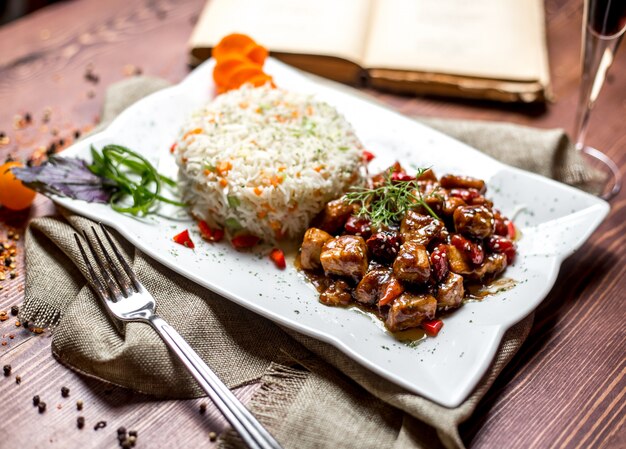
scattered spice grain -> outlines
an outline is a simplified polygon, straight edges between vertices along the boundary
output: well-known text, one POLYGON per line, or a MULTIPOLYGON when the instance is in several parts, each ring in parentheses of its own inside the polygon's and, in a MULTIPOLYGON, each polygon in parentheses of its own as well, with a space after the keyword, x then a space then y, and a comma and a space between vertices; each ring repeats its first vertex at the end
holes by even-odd
POLYGON ((217 439, 217 434, 214 432, 210 432, 209 434, 209 438, 211 442, 215 442, 217 439))
POLYGON ((3 366, 4 376, 6 377, 10 376, 12 368, 10 364, 7 364, 3 366))
POLYGON ((76 407, 78 411, 84 410, 83 409, 83 402, 82 400, 78 400, 76 403, 76 407))
POLYGON ((18 315, 19 311, 19 307, 16 305, 15 305, 11 307, 10 312, 11 310, 11 315, 16 316, 18 315))
POLYGON ((15 380, 15 381, 17 385, 21 384, 21 382, 22 380, 20 375, 16 375, 15 380))
POLYGON ((139 433, 135 430, 130 430, 128 433, 128 434, 130 437, 134 437, 137 438, 138 434, 139 433))
POLYGON ((204 402, 202 402, 199 407, 199 410, 200 414, 205 414, 207 409, 207 404, 204 402))
POLYGON ((39 413, 44 413, 46 410, 46 403, 42 401, 40 401, 37 405, 39 413))
POLYGON ((39 402, 40 404, 40 399, 39 395, 36 395, 32 397, 33 406, 38 406, 39 402))
POLYGON ((69 396, 70 390, 65 386, 64 385, 61 389, 61 393, 62 397, 67 398, 69 396))
POLYGON ((83 416, 79 416, 78 418, 77 416, 77 426, 79 429, 83 429, 85 424, 85 419, 83 416))
POLYGON ((106 427, 107 423, 106 421, 98 421, 94 427, 95 432, 96 431, 98 430, 106 427))

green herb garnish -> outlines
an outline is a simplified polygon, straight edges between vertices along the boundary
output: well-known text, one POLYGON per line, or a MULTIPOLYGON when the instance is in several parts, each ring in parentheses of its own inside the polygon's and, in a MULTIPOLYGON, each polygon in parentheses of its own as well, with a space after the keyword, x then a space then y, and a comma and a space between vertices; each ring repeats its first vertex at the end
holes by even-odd
POLYGON ((137 153, 125 147, 118 145, 110 144, 103 147, 100 153, 92 146, 91 150, 93 161, 88 167, 91 172, 105 179, 112 181, 114 191, 109 200, 110 207, 119 212, 143 216, 153 211, 153 207, 160 201, 182 207, 186 204, 161 196, 161 191, 164 184, 174 188, 177 184, 171 179, 159 174, 152 164, 145 158, 137 153), (127 205, 122 204, 128 199, 132 199, 131 203, 127 205))
POLYGON ((374 226, 389 225, 400 223, 406 212, 420 206, 424 207, 433 218, 441 220, 426 202, 428 198, 436 196, 436 191, 423 196, 419 188, 417 180, 427 169, 421 168, 417 169, 416 179, 408 181, 392 180, 393 167, 385 173, 384 182, 377 188, 354 188, 344 196, 351 203, 358 203, 361 207, 357 215, 369 218, 374 226))
POLYGON ((228 203, 231 208, 237 208, 239 205, 240 207, 240 201, 238 197, 233 195, 228 195, 227 198, 228 203))
POLYGON ((235 218, 230 217, 225 220, 225 226, 228 230, 230 233, 234 233, 244 228, 243 227, 235 218))

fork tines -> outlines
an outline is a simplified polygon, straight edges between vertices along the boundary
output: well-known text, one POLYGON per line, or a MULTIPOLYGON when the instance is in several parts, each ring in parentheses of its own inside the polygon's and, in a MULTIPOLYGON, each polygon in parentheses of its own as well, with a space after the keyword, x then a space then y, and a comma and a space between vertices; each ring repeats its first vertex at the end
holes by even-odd
POLYGON ((103 299, 109 299, 113 301, 129 297, 133 292, 133 287, 136 292, 141 290, 140 284, 134 273, 126 261, 113 241, 106 227, 101 222, 99 225, 110 247, 128 278, 121 273, 95 228, 91 227, 92 232, 97 242, 102 255, 104 256, 104 262, 85 230, 81 231, 91 253, 92 258, 96 263, 100 276, 96 272, 80 240, 78 232, 74 234, 75 239, 86 265, 92 285, 98 294, 103 299))

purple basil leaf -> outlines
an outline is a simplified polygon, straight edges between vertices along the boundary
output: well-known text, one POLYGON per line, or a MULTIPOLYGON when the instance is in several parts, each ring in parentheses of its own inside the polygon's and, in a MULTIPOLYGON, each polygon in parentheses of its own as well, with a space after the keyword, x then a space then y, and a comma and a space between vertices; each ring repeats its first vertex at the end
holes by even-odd
POLYGON ((44 194, 53 194, 89 202, 108 203, 116 188, 115 184, 110 180, 99 176, 90 171, 85 161, 73 158, 50 157, 48 161, 39 166, 13 168, 12 173, 27 186, 32 189, 44 194))

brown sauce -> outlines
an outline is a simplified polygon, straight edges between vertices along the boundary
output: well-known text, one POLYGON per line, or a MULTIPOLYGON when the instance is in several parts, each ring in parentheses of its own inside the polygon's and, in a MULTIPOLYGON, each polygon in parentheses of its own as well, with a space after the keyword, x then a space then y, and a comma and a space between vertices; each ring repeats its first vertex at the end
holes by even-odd
MULTIPOLYGON (((425 332, 420 328, 413 328, 396 332, 391 332, 384 324, 385 317, 377 307, 364 305, 355 301, 345 308, 347 308, 366 315, 371 318, 374 323, 382 330, 393 337, 400 342, 412 345, 426 338, 425 332)), ((321 294, 326 289, 330 280, 322 271, 314 271, 302 269, 300 261, 300 255, 298 254, 295 259, 294 265, 301 275, 321 294)))
POLYGON ((497 278, 487 283, 470 283, 466 284, 466 291, 464 301, 481 301, 486 297, 510 290, 517 285, 518 282, 510 278, 503 277, 501 278, 497 278))

